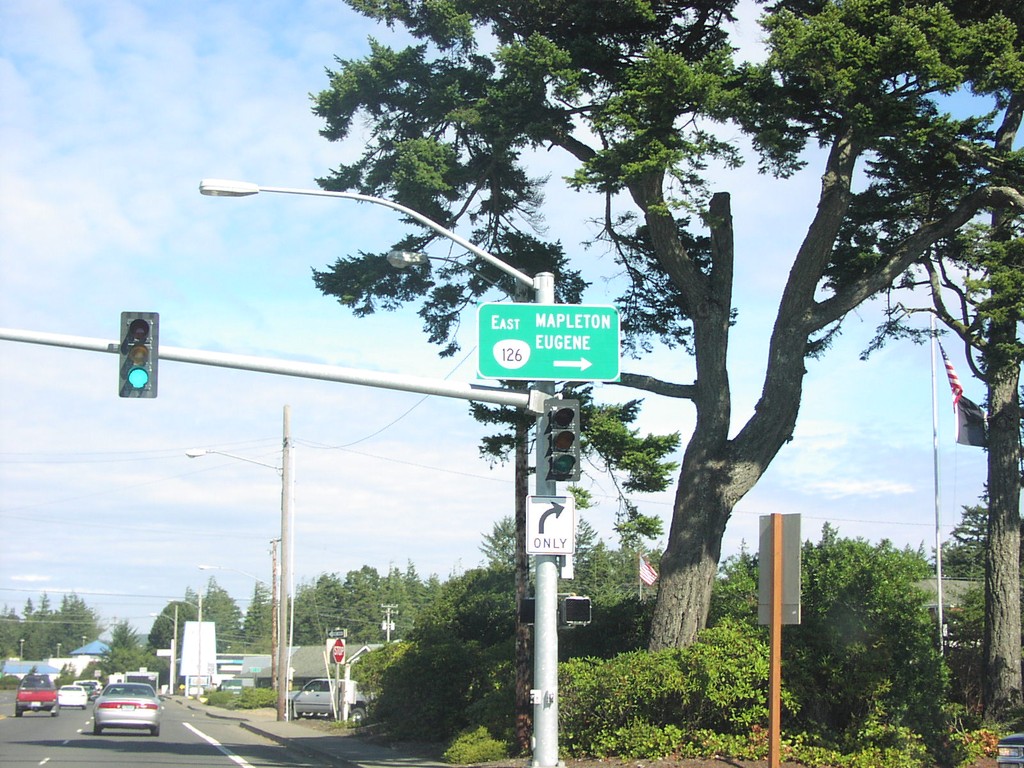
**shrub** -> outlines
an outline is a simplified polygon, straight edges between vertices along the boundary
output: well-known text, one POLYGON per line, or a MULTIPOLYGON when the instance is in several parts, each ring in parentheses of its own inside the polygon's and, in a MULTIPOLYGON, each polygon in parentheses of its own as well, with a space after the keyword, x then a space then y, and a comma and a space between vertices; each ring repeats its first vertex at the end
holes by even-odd
POLYGON ((211 691, 206 696, 206 701, 209 705, 229 709, 237 709, 242 710, 275 707, 277 702, 277 695, 274 689, 247 687, 237 694, 227 691, 211 691))
POLYGON ((240 709, 256 709, 261 708, 276 707, 277 701, 277 692, 269 688, 265 688, 245 687, 240 694, 232 696, 235 700, 235 708, 240 709))
POLYGON ((593 745, 593 755, 597 757, 606 757, 612 755, 627 755, 632 758, 643 759, 655 759, 663 757, 676 751, 683 739, 683 732, 677 727, 672 725, 658 726, 644 721, 634 721, 627 725, 619 728, 612 732, 601 736, 593 745))
POLYGON ((696 644, 683 649, 668 649, 654 653, 632 652, 604 661, 593 659, 573 659, 561 666, 560 701, 563 743, 570 754, 612 755, 639 757, 665 756, 677 748, 687 734, 704 730, 745 736, 767 719, 766 694, 768 671, 767 649, 755 631, 727 619, 720 625, 702 633, 696 644))
POLYGON ((948 749, 952 765, 972 765, 982 758, 996 756, 999 735, 990 729, 983 728, 978 730, 968 731, 960 731, 951 733, 948 749))
POLYGON ((0 690, 13 690, 17 689, 20 680, 17 676, 11 675, 7 675, 0 677, 0 690))
POLYGON ((445 761, 452 764, 465 765, 508 759, 509 755, 508 747, 505 743, 493 738, 485 727, 481 726, 469 731, 465 732, 456 737, 443 755, 445 761))

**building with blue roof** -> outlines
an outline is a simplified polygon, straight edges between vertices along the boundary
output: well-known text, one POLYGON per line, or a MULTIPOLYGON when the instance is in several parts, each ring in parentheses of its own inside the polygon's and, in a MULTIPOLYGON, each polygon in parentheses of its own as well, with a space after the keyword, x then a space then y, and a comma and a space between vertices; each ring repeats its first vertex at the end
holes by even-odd
POLYGON ((36 673, 46 675, 52 679, 56 679, 61 673, 65 667, 70 667, 75 675, 80 675, 85 668, 91 663, 99 660, 109 652, 110 646, 100 640, 96 640, 72 651, 65 657, 35 661, 19 659, 8 659, 0 664, 0 674, 14 676, 20 679, 35 668, 36 673))
POLYGON ((59 675, 62 670, 42 661, 14 660, 8 660, 3 663, 2 672, 2 676, 14 676, 20 679, 33 671, 37 674, 46 675, 53 681, 59 675))

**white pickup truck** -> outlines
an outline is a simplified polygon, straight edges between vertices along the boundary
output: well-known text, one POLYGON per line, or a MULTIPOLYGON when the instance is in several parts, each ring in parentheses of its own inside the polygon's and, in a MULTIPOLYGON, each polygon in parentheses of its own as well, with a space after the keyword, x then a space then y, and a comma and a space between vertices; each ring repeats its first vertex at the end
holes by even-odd
MULTIPOLYGON (((292 719, 321 716, 342 718, 344 700, 342 696, 343 683, 339 685, 327 678, 318 678, 309 681, 300 690, 289 693, 289 705, 292 719)), ((367 706, 365 699, 359 694, 355 681, 348 681, 348 695, 344 697, 348 705, 348 720, 359 724, 365 719, 367 706)))

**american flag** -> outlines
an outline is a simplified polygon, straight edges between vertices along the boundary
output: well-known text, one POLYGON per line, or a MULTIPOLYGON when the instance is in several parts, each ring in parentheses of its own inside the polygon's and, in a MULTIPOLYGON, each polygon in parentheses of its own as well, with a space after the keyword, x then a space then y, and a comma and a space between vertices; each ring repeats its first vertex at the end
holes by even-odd
POLYGON ((958 404, 962 396, 964 391, 959 379, 940 342, 939 347, 943 359, 952 394, 954 409, 958 404))
POLYGON ((648 586, 652 586, 658 579, 658 574, 650 563, 645 559, 643 555, 639 555, 639 577, 642 582, 648 586))

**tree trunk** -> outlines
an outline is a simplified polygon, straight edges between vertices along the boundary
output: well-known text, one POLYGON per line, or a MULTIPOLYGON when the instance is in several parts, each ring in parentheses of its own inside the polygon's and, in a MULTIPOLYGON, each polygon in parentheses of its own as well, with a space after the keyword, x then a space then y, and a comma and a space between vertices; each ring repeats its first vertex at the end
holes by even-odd
MULTIPOLYGON (((706 623, 726 525, 737 502, 751 490, 794 430, 802 391, 808 335, 807 311, 814 284, 813 271, 793 268, 772 335, 769 359, 762 395, 753 416, 734 438, 730 439, 731 401, 727 351, 732 320, 731 297, 733 246, 729 195, 719 194, 712 199, 711 216, 716 265, 706 284, 708 290, 693 316, 697 371, 693 397, 698 419, 681 466, 668 543, 661 562, 661 575, 649 643, 650 650, 690 645, 706 623)), ((810 229, 802 259, 816 258, 829 240, 822 236, 822 229, 834 229, 827 206, 822 206, 819 219, 810 229)))
POLYGON ((731 513, 731 506, 723 502, 723 495, 705 464, 691 472, 683 472, 677 489, 673 518, 668 545, 662 558, 658 594, 651 628, 649 650, 689 645, 695 640, 698 632, 704 628, 710 605, 711 592, 721 554, 721 543, 725 527, 731 513))
MULTIPOLYGON (((988 389, 990 416, 988 443, 988 489, 989 505, 988 542, 985 565, 985 602, 983 706, 986 717, 998 719, 1022 703, 1020 580, 1020 484, 1019 480, 1020 452, 1020 411, 1017 394, 1020 376, 1019 366, 1011 361, 998 367, 990 368, 988 389)), ((1011 320, 1007 323, 993 324, 989 339, 994 350, 1016 338, 1015 322, 1011 320)))

